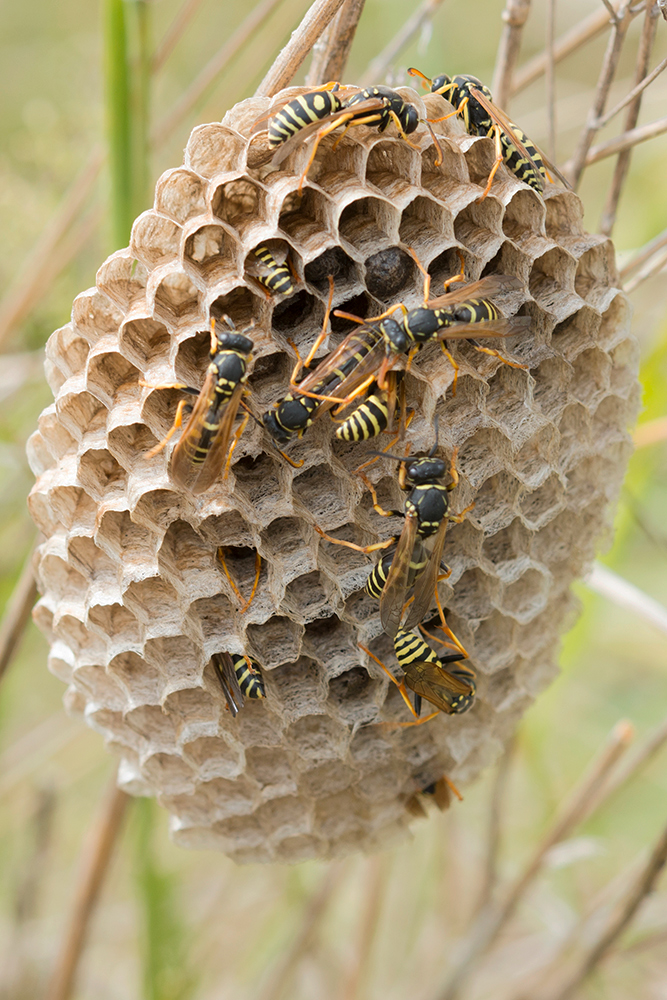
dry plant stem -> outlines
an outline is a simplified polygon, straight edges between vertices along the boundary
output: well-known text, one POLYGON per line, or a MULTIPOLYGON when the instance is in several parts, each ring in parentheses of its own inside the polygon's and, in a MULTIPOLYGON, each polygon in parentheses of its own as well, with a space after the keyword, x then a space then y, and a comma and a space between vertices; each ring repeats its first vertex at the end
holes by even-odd
POLYGON ((337 862, 330 864, 327 872, 318 888, 304 908, 300 927, 292 944, 267 986, 260 994, 260 1000, 279 1000, 289 985, 300 962, 312 945, 327 907, 334 892, 340 883, 342 870, 342 865, 337 862))
MULTIPOLYGON (((582 20, 579 24, 554 41, 554 62, 558 63, 582 46, 602 33, 609 25, 610 21, 608 12, 602 8, 582 20)), ((548 53, 544 51, 527 62, 521 69, 517 70, 510 97, 524 89, 546 72, 548 57, 548 53)), ((621 0, 617 0, 616 9, 620 7, 621 0)))
POLYGON ((233 34, 226 41, 204 67, 198 75, 175 103, 172 108, 157 124, 151 133, 151 145, 160 145, 167 137, 183 120, 234 58, 253 36, 282 0, 260 0, 233 34))
POLYGON ((652 240, 639 250, 631 260, 621 269, 620 274, 621 279, 624 280, 635 271, 640 268, 658 251, 667 246, 667 228, 652 240))
POLYGON ((498 764, 491 789, 487 825, 483 880, 478 901, 474 910, 475 914, 480 913, 491 901, 498 879, 498 862, 501 844, 501 835, 504 803, 509 775, 516 745, 516 740, 514 736, 509 743, 498 764))
MULTIPOLYGON (((619 154, 611 184, 599 226, 599 233, 609 236, 613 230, 621 194, 630 167, 631 149, 629 148, 619 154)), ((637 56, 635 74, 635 85, 639 85, 647 75, 658 22, 653 0, 647 0, 644 21, 637 56)), ((625 132, 634 129, 637 124, 643 95, 639 93, 629 106, 624 125, 625 132)))
POLYGON ((342 1000, 355 1000, 363 994, 369 966, 372 958, 373 945, 375 940, 381 915, 388 874, 386 859, 382 857, 372 857, 367 860, 368 877, 365 895, 365 907, 360 927, 355 938, 356 949, 351 970, 341 994, 342 1000))
POLYGON ((0 625, 0 680, 3 677, 30 617, 30 613, 37 599, 37 590, 32 565, 34 550, 32 547, 24 563, 21 573, 7 604, 4 616, 0 625))
POLYGON ((593 566, 591 571, 584 581, 589 588, 625 610, 636 614, 667 635, 667 609, 660 603, 620 576, 601 564, 596 562, 593 566))
POLYGON ((634 752, 623 761, 610 777, 601 791, 606 801, 615 794, 645 766, 651 761, 667 742, 667 716, 640 745, 635 747, 634 752))
POLYGON ((19 926, 37 915, 38 911, 40 894, 44 886, 47 856, 52 839, 56 800, 55 790, 51 787, 44 787, 37 790, 35 811, 30 823, 34 836, 34 841, 28 862, 18 887, 15 903, 16 924, 19 926))
POLYGON ((548 851, 591 813, 601 801, 599 793, 608 775, 628 746, 633 736, 633 729, 628 722, 622 721, 615 726, 608 741, 563 805, 550 828, 537 846, 532 857, 522 872, 506 890, 502 901, 497 905, 488 906, 476 919, 467 937, 464 950, 455 964, 440 996, 440 1000, 455 1000, 460 994, 461 987, 472 973, 479 958, 488 951, 505 924, 513 914, 519 902, 541 869, 548 851))
POLYGON ((630 293, 646 280, 662 270, 667 264, 667 247, 658 253, 632 278, 623 284, 624 290, 630 293))
POLYGON ((196 14, 203 0, 184 0, 184 2, 169 26, 156 50, 151 63, 151 71, 155 73, 160 70, 171 54, 181 38, 189 23, 196 14))
POLYGON ((512 79, 518 58, 524 26, 530 12, 531 0, 508 0, 502 15, 504 25, 499 44, 494 71, 491 88, 495 101, 502 107, 507 107, 512 90, 512 79))
POLYGON ((578 967, 562 989, 550 996, 549 1000, 569 1000, 592 971, 609 952, 611 948, 633 919, 643 901, 652 891, 667 861, 667 826, 658 839, 646 864, 627 895, 596 940, 581 960, 578 967))
POLYGON ((642 93, 667 67, 667 57, 659 63, 651 73, 646 76, 614 107, 603 116, 598 123, 598 127, 601 129, 613 119, 624 107, 633 102, 636 97, 642 93))
POLYGON ((94 148, 87 162, 64 196, 55 214, 40 235, 36 245, 23 264, 20 271, 4 297, 0 311, 0 349, 4 344, 10 333, 30 312, 36 301, 42 300, 45 292, 42 282, 42 274, 51 268, 57 246, 80 212, 96 181, 105 160, 105 154, 102 146, 94 148))
POLYGON ((293 33, 290 40, 280 53, 257 89, 255 96, 266 96, 271 97, 289 84, 316 41, 342 6, 344 0, 316 0, 304 16, 299 26, 293 33))
POLYGON ((619 9, 616 18, 612 24, 612 30, 601 68, 593 104, 589 111, 586 124, 582 130, 577 147, 572 158, 565 167, 563 171, 575 188, 577 187, 584 169, 588 162, 587 156, 597 128, 597 123, 602 115, 616 71, 624 41, 633 16, 630 0, 626 0, 619 9))
POLYGON ((363 11, 365 0, 345 0, 343 5, 325 32, 314 46, 311 65, 305 82, 307 86, 314 86, 333 80, 341 80, 343 76, 360 17, 363 11))
POLYGON ((117 787, 115 773, 106 791, 99 810, 84 846, 80 867, 74 888, 74 899, 62 946, 58 956, 55 969, 45 995, 47 1000, 67 1000, 71 997, 78 965, 99 894, 107 872, 112 853, 129 799, 128 795, 117 787))
POLYGON ((656 137, 667 132, 667 117, 665 117, 626 132, 604 143, 591 147, 586 157, 585 165, 587 166, 598 161, 656 137))
POLYGON ((433 16, 443 0, 423 0, 423 2, 407 20, 394 37, 376 58, 369 65, 361 80, 361 86, 367 86, 381 83, 385 78, 387 70, 392 64, 400 51, 409 44, 420 30, 423 24, 433 16))
POLYGON ((634 443, 636 448, 640 448, 664 441, 667 437, 667 415, 648 422, 640 426, 635 430, 634 437, 634 443))

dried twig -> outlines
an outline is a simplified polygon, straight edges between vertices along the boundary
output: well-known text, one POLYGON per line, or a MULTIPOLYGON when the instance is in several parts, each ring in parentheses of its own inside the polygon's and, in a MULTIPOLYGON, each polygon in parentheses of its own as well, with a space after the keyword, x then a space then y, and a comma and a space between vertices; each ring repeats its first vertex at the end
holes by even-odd
POLYGON ((564 986, 551 996, 550 1000, 568 1000, 605 956, 609 953, 612 946, 631 922, 645 898, 653 891, 658 878, 667 862, 667 826, 658 839, 646 864, 633 884, 625 899, 581 960, 576 969, 564 986))
POLYGON ((455 963, 440 996, 442 1000, 453 1000, 458 997, 462 986, 474 969, 481 955, 487 952, 542 867, 548 851, 589 815, 601 802, 600 791, 608 775, 628 746, 633 736, 633 730, 628 722, 620 722, 614 728, 607 743, 562 806, 551 827, 540 841, 527 865, 505 892, 503 900, 497 906, 489 906, 479 915, 469 933, 459 960, 455 963))
MULTIPOLYGON (((556 64, 607 29, 610 23, 608 11, 599 10, 586 17, 577 25, 554 41, 554 60, 556 64)), ((548 53, 544 51, 530 60, 516 72, 510 97, 524 89, 546 72, 548 57, 548 53)), ((622 0, 616 0, 616 11, 620 6, 622 0)))
POLYGON ((665 229, 640 249, 629 262, 624 265, 620 272, 620 276, 622 280, 626 278, 645 263, 659 250, 667 246, 667 229, 665 229))
POLYGON ((305 81, 307 86, 314 86, 333 80, 342 80, 356 30, 365 4, 365 0, 344 0, 344 4, 329 25, 327 29, 313 47, 313 53, 311 65, 305 81))
POLYGON ((512 79, 519 53, 523 29, 530 11, 531 0, 508 0, 502 15, 504 25, 499 43, 491 88, 494 95, 494 100, 502 107, 507 107, 512 90, 512 79))
POLYGON ((500 849, 502 818, 502 812, 511 765, 516 744, 513 737, 499 761, 492 785, 489 806, 487 825, 485 858, 483 880, 478 901, 475 908, 474 913, 480 913, 491 901, 498 878, 498 861, 500 849))
POLYGON ((32 564, 34 549, 32 547, 25 561, 19 577, 7 604, 3 618, 0 624, 0 680, 4 674, 30 617, 31 610, 37 598, 37 591, 32 564))
POLYGON ((224 43, 174 104, 170 110, 157 124, 151 132, 151 141, 153 145, 160 145, 167 137, 185 118, 213 85, 218 77, 228 66, 271 13, 283 0, 260 0, 231 36, 224 43))
POLYGON ((629 104, 649 86, 667 67, 667 57, 659 63, 651 73, 646 76, 616 105, 601 118, 598 123, 598 128, 602 128, 608 124, 621 110, 629 104))
POLYGON ((587 166, 602 159, 649 140, 667 132, 667 116, 640 127, 635 128, 616 137, 604 143, 591 147, 586 157, 585 165, 587 166))
POLYGON ((331 863, 320 885, 304 908, 300 927, 293 942, 264 990, 260 994, 262 1000, 279 1000, 292 978, 301 960, 311 946, 331 897, 340 883, 342 867, 341 863, 331 863))
POLYGON ((597 123, 604 111, 610 88, 614 78, 625 38, 634 14, 631 8, 631 0, 626 0, 619 9, 616 18, 612 24, 612 29, 599 76, 594 100, 588 114, 586 123, 581 132, 578 144, 572 158, 564 168, 564 172, 576 189, 585 166, 589 163, 588 155, 590 147, 597 129, 597 123))
POLYGON ((638 426, 634 433, 634 443, 636 448, 641 448, 667 440, 667 415, 638 426))
POLYGON ((585 579, 585 583, 589 588, 618 606, 636 614, 667 635, 667 609, 660 603, 620 576, 601 564, 596 562, 593 566, 591 572, 585 579))
POLYGON ((664 248, 660 253, 656 253, 646 265, 632 278, 623 284, 623 288, 627 293, 631 293, 642 283, 663 269, 667 263, 667 248, 664 248))
POLYGON ((382 911, 382 906, 388 873, 386 859, 379 857, 368 858, 368 884, 365 894, 365 907, 360 926, 355 937, 355 953, 351 970, 341 994, 344 1000, 356 1000, 363 988, 382 911))
POLYGON ((100 891, 107 872, 113 849, 129 799, 128 795, 116 786, 116 773, 106 791, 97 816, 87 838, 74 890, 72 908, 61 949, 57 959, 56 966, 46 991, 46 1000, 68 1000, 71 996, 78 965, 100 891))
POLYGON ((195 15, 201 5, 202 0, 184 0, 184 2, 169 26, 155 52, 151 64, 151 71, 155 73, 160 70, 177 45, 189 23, 195 15))
POLYGON ((342 6, 344 0, 315 0, 292 35, 290 40, 280 53, 257 89, 255 96, 272 96, 289 84, 316 41, 342 6))
POLYGON ((380 83, 384 80, 387 70, 392 64, 400 51, 408 45, 422 28, 423 24, 433 17, 443 0, 424 0, 421 4, 406 21, 394 37, 376 58, 370 63, 368 68, 361 78, 361 86, 367 86, 380 83))
MULTIPOLYGON (((616 218, 621 193, 630 165, 631 147, 619 153, 611 184, 599 226, 599 232, 605 235, 611 235, 616 218)), ((657 12, 654 7, 653 0, 647 0, 646 9, 641 37, 637 55, 635 74, 635 84, 638 85, 647 75, 657 28, 657 12)), ((637 123, 641 106, 642 95, 640 91, 630 104, 624 125, 626 132, 634 129, 637 123)))

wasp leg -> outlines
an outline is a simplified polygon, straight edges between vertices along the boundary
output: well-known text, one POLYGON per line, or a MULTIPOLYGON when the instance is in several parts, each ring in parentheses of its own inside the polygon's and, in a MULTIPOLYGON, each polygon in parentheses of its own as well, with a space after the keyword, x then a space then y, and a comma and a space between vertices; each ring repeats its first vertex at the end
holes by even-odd
POLYGON ((403 727, 407 726, 420 725, 436 717, 439 713, 437 711, 423 718, 419 718, 416 713, 409 698, 404 681, 398 682, 385 665, 366 647, 359 643, 359 647, 372 659, 376 662, 398 688, 404 700, 414 719, 414 722, 404 723, 396 723, 392 722, 382 723, 383 725, 395 727, 403 727))
POLYGON ((497 358, 504 364, 516 369, 529 370, 529 366, 514 362, 505 357, 502 353, 494 349, 482 346, 473 338, 468 338, 468 342, 472 344, 478 352, 484 353, 497 358))
MULTIPOLYGON (((301 195, 303 185, 314 160, 318 147, 323 138, 348 120, 343 116, 342 118, 330 123, 319 131, 314 139, 312 151, 305 169, 302 174, 297 189, 297 193, 301 195)), ((350 118, 354 114, 350 112, 350 118)))
POLYGON ((408 247, 408 252, 413 259, 424 278, 423 295, 423 305, 426 309, 430 293, 431 276, 420 261, 414 249, 408 247))
POLYGON ((372 495, 374 509, 380 516, 387 517, 393 517, 397 516, 401 517, 405 516, 403 511, 390 510, 386 510, 379 505, 376 491, 373 485, 363 473, 359 473, 360 477, 372 495))
POLYGON ((469 101, 469 97, 465 97, 461 102, 456 110, 440 118, 427 120, 432 123, 437 123, 448 119, 449 118, 462 113, 466 105, 469 101))
POLYGON ((445 345, 444 339, 441 343, 441 349, 452 367, 454 372, 454 376, 452 384, 452 396, 456 395, 458 375, 460 368, 449 350, 445 345))
POLYGON ((391 545, 396 543, 397 539, 393 536, 385 541, 366 546, 361 546, 355 543, 352 543, 342 539, 336 539, 326 533, 318 525, 313 525, 316 532, 323 538, 331 543, 347 547, 355 551, 358 551, 364 554, 369 554, 375 551, 387 548, 391 545))
POLYGON ((227 478, 230 469, 233 453, 247 425, 249 418, 249 414, 246 413, 234 434, 227 457, 223 474, 223 480, 227 478))
POLYGON ((258 586, 261 570, 261 555, 256 550, 255 557, 255 576, 250 596, 239 610, 239 613, 243 614, 248 611, 254 599, 258 586))
POLYGON ((447 636, 448 635, 459 651, 468 659, 469 655, 467 651, 447 624, 438 591, 437 584, 434 590, 434 594, 438 611, 441 621, 441 627, 447 636))
POLYGON ((494 128, 496 159, 489 175, 485 189, 483 193, 476 201, 480 202, 486 198, 490 191, 494 177, 499 167, 502 163, 504 158, 503 157, 500 133, 500 131, 496 125, 494 128))
POLYGON ((305 361, 305 366, 309 367, 317 350, 327 335, 327 328, 331 311, 334 292, 334 279, 332 275, 328 275, 329 289, 329 295, 321 332, 312 347, 305 361))
POLYGON ((181 400, 178 404, 173 424, 164 439, 147 453, 146 458, 149 459, 153 457, 163 450, 176 431, 182 426, 183 416, 183 412, 189 405, 187 400, 181 400))
POLYGON ((389 117, 393 120, 401 138, 412 148, 419 151, 421 148, 419 144, 414 143, 409 139, 402 126, 398 117, 394 111, 390 110, 389 113, 389 117))
POLYGON ((218 547, 218 558, 222 566, 223 570, 232 590, 240 605, 245 603, 244 599, 239 590, 228 569, 224 555, 224 551, 223 547, 218 547))

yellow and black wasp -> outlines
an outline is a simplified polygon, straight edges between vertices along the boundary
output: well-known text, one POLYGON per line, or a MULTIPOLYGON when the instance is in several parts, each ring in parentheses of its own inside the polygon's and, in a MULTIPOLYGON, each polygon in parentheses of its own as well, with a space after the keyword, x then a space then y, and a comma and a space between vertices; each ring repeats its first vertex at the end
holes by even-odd
POLYGON ((398 682, 380 659, 364 646, 360 646, 387 674, 398 687, 415 721, 401 725, 422 724, 437 716, 438 711, 421 718, 422 698, 446 714, 462 714, 472 707, 476 693, 476 673, 465 661, 467 655, 459 649, 437 654, 422 637, 411 631, 400 629, 394 639, 394 652, 405 677, 398 682), (414 708, 411 703, 406 687, 414 693, 414 708))
POLYGON ((566 186, 571 187, 558 169, 518 126, 511 122, 504 112, 494 104, 490 90, 475 77, 470 75, 458 75, 453 77, 443 74, 431 80, 414 68, 409 68, 408 74, 420 77, 433 93, 440 94, 454 106, 455 112, 434 121, 441 121, 453 115, 461 115, 466 132, 471 135, 495 138, 496 160, 488 178, 486 187, 480 199, 484 199, 489 193, 497 169, 503 162, 514 175, 540 193, 544 191, 544 182, 550 179, 546 168, 566 186))
POLYGON ((218 333, 211 321, 210 361, 202 388, 198 390, 181 383, 148 387, 153 388, 177 388, 198 397, 192 407, 183 399, 178 405, 173 425, 164 439, 147 454, 152 457, 164 448, 173 435, 182 425, 184 411, 189 408, 191 412, 171 457, 170 472, 175 482, 197 494, 210 487, 230 461, 232 453, 247 423, 248 415, 244 416, 230 446, 233 426, 242 397, 247 376, 247 365, 254 345, 252 339, 238 332, 230 318, 225 315, 224 320, 232 330, 218 333))
POLYGON ((268 246, 260 246, 253 251, 253 255, 256 260, 256 273, 254 277, 272 293, 282 295, 290 295, 294 289, 292 274, 286 259, 282 264, 276 260, 268 246))
POLYGON ((391 122, 396 126, 400 136, 410 145, 417 148, 408 138, 421 121, 429 129, 441 163, 442 154, 437 138, 428 121, 419 118, 417 109, 402 98, 396 91, 384 86, 375 86, 363 89, 348 87, 341 88, 337 83, 331 83, 318 90, 303 93, 278 110, 273 111, 253 124, 253 132, 268 119, 269 146, 278 149, 271 162, 278 166, 299 145, 315 135, 309 159, 298 186, 300 193, 321 141, 326 136, 341 126, 346 126, 336 145, 350 127, 361 125, 376 127, 383 133, 391 122))
POLYGON ((464 799, 456 786, 445 774, 444 775, 436 781, 430 783, 413 794, 406 803, 406 808, 414 817, 426 817, 427 813, 421 800, 421 796, 428 796, 430 800, 434 802, 440 811, 446 811, 452 803, 452 792, 460 802, 464 799))
POLYGON ((376 382, 372 383, 367 396, 337 427, 335 435, 339 440, 351 443, 369 440, 380 435, 392 425, 397 401, 397 391, 400 385, 401 410, 399 433, 407 426, 409 420, 406 416, 404 386, 402 380, 405 373, 401 370, 396 370, 389 373, 392 377, 390 386, 380 389, 376 382))
POLYGON ((212 663, 226 699, 227 705, 234 718, 243 707, 246 699, 262 699, 266 697, 265 689, 259 665, 251 656, 221 652, 212 655, 212 663))

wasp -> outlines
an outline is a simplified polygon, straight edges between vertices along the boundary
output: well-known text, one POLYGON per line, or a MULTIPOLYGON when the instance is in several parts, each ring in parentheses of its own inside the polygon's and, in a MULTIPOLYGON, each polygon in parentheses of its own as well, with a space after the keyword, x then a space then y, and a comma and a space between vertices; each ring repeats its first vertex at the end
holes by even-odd
MULTIPOLYGON (((301 193, 302 187, 322 139, 342 125, 344 130, 335 145, 339 143, 349 128, 357 125, 376 126, 381 133, 393 122, 401 138, 414 148, 419 148, 407 138, 421 122, 427 125, 438 153, 438 163, 442 161, 442 151, 429 122, 420 118, 416 108, 404 100, 396 91, 384 86, 374 86, 361 90, 332 83, 321 90, 301 94, 275 113, 269 112, 268 119, 269 145, 278 149, 271 162, 276 166, 283 162, 296 146, 306 141, 316 132, 309 159, 300 179, 297 191, 301 193)), ((265 118, 254 123, 253 130, 257 129, 265 118)))
POLYGON ((140 383, 151 388, 177 388, 198 397, 192 407, 183 399, 178 405, 173 425, 164 439, 147 454, 149 458, 159 453, 182 424, 184 410, 189 409, 190 415, 171 457, 170 472, 175 482, 197 494, 202 493, 215 481, 224 467, 226 474, 233 451, 247 424, 248 414, 244 416, 231 444, 232 430, 247 378, 247 365, 254 345, 252 340, 243 334, 237 332, 231 318, 223 316, 231 331, 216 332, 215 321, 211 320, 210 360, 203 386, 200 390, 179 383, 157 386, 140 383))
POLYGON ((543 193, 545 181, 549 179, 547 167, 566 187, 570 187, 569 183, 557 169, 519 127, 509 120, 503 111, 494 104, 490 90, 475 77, 470 75, 458 75, 453 77, 443 74, 431 81, 415 68, 409 68, 408 74, 420 77, 433 93, 440 94, 452 104, 456 111, 434 121, 441 121, 453 115, 461 115, 466 130, 470 135, 495 138, 496 160, 488 178, 486 187, 480 199, 487 198, 493 179, 501 163, 505 164, 512 173, 539 193, 543 193))
POLYGON ((388 373, 393 377, 390 385, 381 390, 376 382, 371 383, 367 397, 337 427, 335 435, 338 439, 351 443, 368 440, 378 436, 393 425, 398 391, 400 386, 400 410, 399 431, 393 443, 398 440, 402 432, 408 425, 412 416, 406 414, 405 391, 403 380, 404 373, 401 369, 388 373))
POLYGON ((406 808, 414 817, 426 817, 427 813, 421 801, 421 796, 428 796, 437 806, 440 811, 446 811, 452 803, 452 792, 460 802, 464 799, 456 786, 445 774, 440 779, 420 789, 411 796, 406 803, 406 808))
POLYGON ((252 252, 260 266, 259 271, 256 275, 256 279, 270 291, 276 294, 285 295, 291 294, 294 289, 291 272, 287 262, 278 263, 269 249, 265 246, 260 246, 252 252))
POLYGON ((223 652, 212 655, 212 663, 226 699, 227 705, 234 718, 243 707, 246 699, 264 699, 266 695, 259 665, 251 656, 223 652))
POLYGON ((476 693, 476 675, 474 670, 464 662, 468 655, 460 650, 452 650, 438 655, 425 641, 422 637, 408 630, 400 629, 394 638, 394 652, 405 677, 398 682, 380 659, 364 646, 360 646, 385 672, 398 687, 415 721, 399 725, 422 724, 437 716, 438 711, 421 718, 422 698, 446 714, 461 714, 471 709, 476 693), (407 687, 414 693, 414 708, 410 701, 407 687))
POLYGON ((378 504, 376 491, 368 479, 362 476, 372 495, 376 512, 385 517, 402 517, 405 523, 401 534, 368 546, 362 546, 340 539, 332 538, 315 525, 317 532, 328 541, 368 554, 375 551, 395 546, 393 554, 388 553, 371 573, 369 580, 373 597, 377 594, 380 582, 384 580, 380 596, 380 616, 383 629, 392 639, 400 629, 408 589, 414 583, 414 593, 404 628, 410 631, 425 618, 434 595, 444 629, 466 656, 465 651, 446 624, 437 590, 437 586, 448 521, 460 523, 471 506, 456 516, 450 512, 448 494, 459 484, 454 452, 450 466, 451 482, 446 486, 440 482, 448 467, 442 459, 434 457, 438 446, 436 425, 436 441, 429 455, 410 459, 385 453, 379 453, 402 464, 398 484, 408 492, 403 511, 385 510, 378 504), (424 557, 424 543, 428 538, 431 542, 428 557, 424 557))

